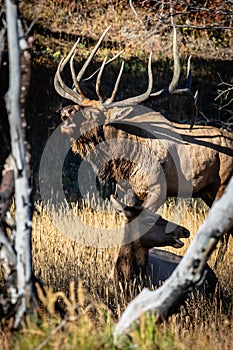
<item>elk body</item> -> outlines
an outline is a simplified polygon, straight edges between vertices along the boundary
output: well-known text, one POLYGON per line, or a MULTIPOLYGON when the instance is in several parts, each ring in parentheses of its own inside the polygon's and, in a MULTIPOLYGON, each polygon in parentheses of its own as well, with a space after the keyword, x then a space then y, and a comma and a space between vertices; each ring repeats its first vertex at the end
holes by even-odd
MULTIPOLYGON (((165 232, 169 222, 147 209, 141 207, 139 203, 134 202, 134 205, 126 206, 117 199, 112 198, 112 202, 115 209, 119 212, 124 214, 126 219, 125 234, 127 238, 130 234, 133 241, 121 246, 114 270, 114 279, 117 287, 120 283, 126 291, 131 288, 135 280, 142 283, 158 287, 170 276, 177 266, 182 258, 181 256, 169 252, 156 249, 151 249, 155 247, 170 246, 179 248, 183 245, 177 237, 184 238, 189 236, 189 232, 184 227, 170 223, 173 226, 169 234, 165 232), (147 223, 148 219, 154 220, 154 224, 146 234, 142 235, 144 228, 144 219, 147 223), (137 218, 139 214, 142 218, 137 218), (144 215, 140 214, 144 212, 144 215)), ((216 290, 218 280, 212 269, 206 264, 205 277, 198 286, 199 290, 209 296, 213 296, 216 290)))
POLYGON ((125 180, 141 200, 141 204, 146 208, 155 212, 168 196, 189 197, 201 197, 209 207, 213 201, 221 196, 233 173, 233 134, 224 130, 209 126, 194 126, 190 130, 190 125, 171 123, 159 113, 139 104, 151 97, 166 93, 177 94, 187 94, 196 106, 196 93, 194 97, 190 92, 191 80, 190 60, 188 61, 187 78, 187 86, 183 89, 177 89, 180 72, 180 67, 175 28, 173 37, 174 75, 169 86, 157 92, 152 92, 153 82, 150 54, 148 66, 148 87, 146 92, 138 96, 114 102, 123 69, 123 63, 110 98, 103 98, 101 91, 101 78, 105 66, 113 61, 117 56, 110 60, 104 60, 102 66, 89 78, 83 80, 83 75, 100 45, 109 28, 106 29, 77 76, 73 63, 77 42, 66 58, 62 59, 58 67, 54 80, 55 89, 64 98, 73 101, 73 105, 64 107, 61 112, 63 124, 61 130, 71 136, 73 151, 89 161, 100 181, 106 182, 111 181, 124 187, 125 180), (96 80, 95 91, 96 99, 90 99, 85 96, 83 85, 94 79, 96 80), (69 88, 64 82, 61 76, 65 66, 69 61, 74 88, 69 88))
MULTIPOLYGON (((182 256, 174 254, 170 252, 162 250, 156 249, 152 249, 149 253, 148 259, 149 271, 151 280, 154 286, 158 287, 162 283, 169 278, 180 262, 182 258, 182 256)), ((218 279, 216 275, 213 271, 207 263, 204 273, 205 277, 201 282, 197 288, 200 291, 207 296, 212 297, 214 296, 215 292, 217 292, 218 283, 218 279)), ((219 288, 220 296, 221 294, 221 289, 219 288)))
MULTIPOLYGON (((233 173, 233 135, 229 132, 212 127, 194 126, 191 132, 189 125, 171 123, 159 114, 141 106, 136 106, 129 111, 127 107, 123 107, 119 110, 128 114, 122 119, 114 117, 114 122, 107 117, 102 125, 103 113, 97 109, 91 110, 91 116, 94 120, 82 121, 81 126, 82 130, 88 130, 72 143, 72 148, 74 152, 89 160, 101 181, 105 182, 112 181, 119 184, 124 180, 128 181, 135 192, 141 200, 144 206, 155 212, 165 200, 167 196, 192 197, 201 197, 210 208, 215 199, 221 196, 233 173)), ((79 123, 82 116, 78 113, 72 116, 72 124, 79 123)), ((107 110, 107 115, 117 113, 115 109, 107 110)), ((85 116, 87 111, 83 111, 85 116)))

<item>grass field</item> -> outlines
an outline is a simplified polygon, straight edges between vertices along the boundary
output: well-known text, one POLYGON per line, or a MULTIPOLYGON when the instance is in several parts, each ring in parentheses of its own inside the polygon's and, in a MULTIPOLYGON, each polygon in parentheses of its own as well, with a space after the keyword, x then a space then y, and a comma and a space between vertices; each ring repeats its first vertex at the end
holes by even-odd
MULTIPOLYGON (((41 289, 37 286, 37 291, 41 302, 41 306, 37 313, 27 317, 27 322, 20 332, 13 334, 4 329, 0 332, 0 349, 87 349, 114 349, 112 334, 116 321, 126 306, 123 290, 121 299, 114 300, 114 308, 110 307, 109 293, 107 281, 118 252, 118 247, 104 248, 93 246, 86 247, 79 242, 85 239, 85 235, 95 233, 101 228, 111 228, 109 232, 122 232, 115 229, 121 227, 123 232, 123 218, 110 210, 94 210, 90 208, 79 210, 75 207, 72 212, 72 217, 78 217, 80 222, 85 224, 79 238, 69 237, 58 229, 59 221, 63 222, 67 229, 67 234, 72 228, 72 223, 68 213, 63 209, 54 217, 55 213, 48 215, 46 209, 39 206, 38 210, 33 219, 33 262, 35 274, 44 282, 46 294, 42 293, 41 289), (69 316, 62 319, 56 311, 55 306, 61 307, 69 316)), ((233 253, 231 240, 222 266, 215 271, 221 283, 226 300, 226 307, 218 310, 215 300, 211 306, 203 297, 198 303, 191 302, 181 309, 180 314, 174 315, 166 322, 156 325, 153 319, 146 316, 142 319, 139 327, 131 335, 133 343, 140 349, 209 349, 230 349, 233 335, 232 316, 233 286, 232 259, 233 253)), ((174 202, 170 201, 162 208, 161 212, 165 218, 182 216, 180 223, 187 227, 194 235, 206 215, 208 209, 198 202, 192 200, 189 204, 181 202, 174 214, 174 202)), ((182 255, 190 242, 186 240, 185 247, 180 250, 166 249, 182 255)), ((212 267, 216 256, 215 251, 209 262, 212 267)), ((124 349, 131 349, 131 344, 125 344, 124 349)))

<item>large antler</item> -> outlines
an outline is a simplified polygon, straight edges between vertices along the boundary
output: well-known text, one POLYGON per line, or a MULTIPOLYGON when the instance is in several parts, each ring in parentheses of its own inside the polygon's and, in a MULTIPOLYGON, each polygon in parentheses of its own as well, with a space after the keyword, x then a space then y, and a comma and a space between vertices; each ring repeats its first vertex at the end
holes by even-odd
POLYGON ((168 87, 165 88, 151 94, 149 95, 152 96, 157 96, 163 93, 178 94, 182 94, 187 93, 192 95, 195 100, 196 100, 197 96, 197 91, 194 96, 192 94, 190 88, 191 90, 192 77, 190 61, 191 61, 191 55, 188 59, 187 70, 187 74, 186 79, 187 77, 187 82, 185 88, 181 88, 177 89, 178 82, 180 77, 180 63, 178 47, 177 35, 177 31, 175 26, 173 26, 173 48, 174 68, 173 77, 171 82, 168 87))
POLYGON ((111 97, 105 100, 101 94, 100 87, 102 74, 105 67, 119 56, 122 52, 122 51, 109 60, 105 58, 100 68, 96 71, 87 79, 82 79, 85 72, 92 59, 96 53, 100 46, 104 38, 109 30, 111 26, 109 26, 104 32, 97 43, 90 55, 84 64, 77 76, 76 75, 73 62, 75 54, 75 51, 79 42, 79 39, 73 47, 66 57, 61 60, 58 66, 55 76, 54 80, 54 84, 55 88, 59 95, 74 102, 80 106, 94 106, 102 104, 103 106, 110 107, 131 105, 140 103, 148 99, 151 93, 153 84, 152 70, 151 65, 152 53, 149 57, 148 68, 148 87, 145 93, 122 101, 114 102, 119 85, 124 65, 123 61, 111 97), (91 100, 85 96, 81 88, 80 83, 82 81, 86 81, 91 79, 98 73, 96 80, 96 93, 98 97, 98 100, 91 100), (73 82, 75 89, 72 89, 67 86, 62 79, 61 74, 65 66, 70 61, 70 66, 72 77, 73 82))
MULTIPOLYGON (((172 20, 173 30, 173 52, 174 66, 173 77, 168 87, 165 87, 165 88, 151 94, 149 95, 152 97, 158 96, 164 93, 175 94, 186 94, 190 99, 194 105, 196 110, 196 114, 197 114, 197 105, 198 91, 196 91, 194 95, 192 94, 191 89, 192 79, 191 66, 190 61, 191 63, 191 55, 188 59, 187 68, 187 73, 186 77, 187 81, 186 86, 183 88, 177 88, 180 76, 180 62, 178 46, 177 35, 177 31, 175 26, 172 20)), ((195 120, 196 116, 193 119, 191 124, 191 128, 193 127, 195 120)))

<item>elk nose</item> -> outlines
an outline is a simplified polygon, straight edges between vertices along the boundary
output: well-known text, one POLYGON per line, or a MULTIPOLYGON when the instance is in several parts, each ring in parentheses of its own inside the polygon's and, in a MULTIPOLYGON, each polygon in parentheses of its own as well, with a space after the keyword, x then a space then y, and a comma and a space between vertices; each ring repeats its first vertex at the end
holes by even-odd
POLYGON ((190 231, 184 228, 182 231, 184 232, 182 232, 183 236, 181 237, 185 238, 188 238, 190 235, 190 231))

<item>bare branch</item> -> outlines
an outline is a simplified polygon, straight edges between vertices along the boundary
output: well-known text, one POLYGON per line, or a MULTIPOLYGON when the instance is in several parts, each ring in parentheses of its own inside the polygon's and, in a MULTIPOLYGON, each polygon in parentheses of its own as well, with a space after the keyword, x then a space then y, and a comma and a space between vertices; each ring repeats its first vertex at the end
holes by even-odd
MULTIPOLYGON (((6 214, 9 209, 11 201, 11 198, 14 192, 14 174, 12 158, 10 155, 6 160, 4 168, 2 181, 0 187, 0 256, 5 260, 5 265, 9 263, 16 266, 16 255, 13 249, 9 238, 6 233, 6 214), (5 250, 2 249, 5 247, 5 250)), ((5 274, 5 280, 9 279, 5 274)), ((8 266, 7 270, 10 270, 8 266)))
POLYGON ((137 19, 139 20, 140 24, 144 26, 144 24, 142 20, 140 18, 138 14, 133 5, 133 1, 131 0, 129 0, 129 4, 132 10, 132 11, 137 19))
MULTIPOLYGON (((233 85, 229 83, 223 81, 220 75, 218 73, 221 82, 218 85, 218 94, 216 98, 215 97, 215 101, 220 101, 220 105, 218 107, 219 111, 223 110, 227 107, 233 103, 233 85)), ((229 127, 229 120, 227 124, 229 127)), ((231 114, 233 113, 231 112, 230 112, 231 114)))

